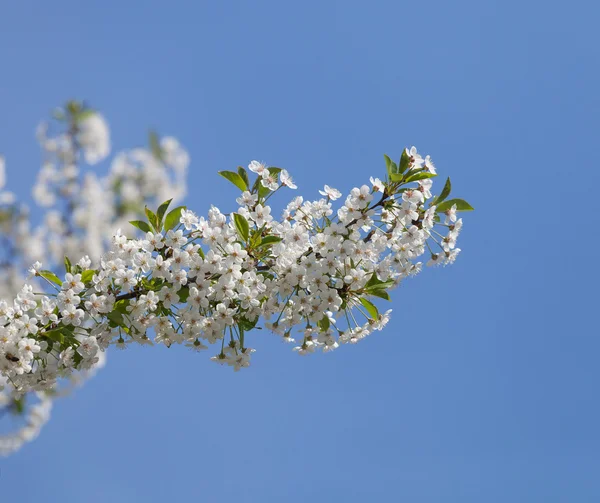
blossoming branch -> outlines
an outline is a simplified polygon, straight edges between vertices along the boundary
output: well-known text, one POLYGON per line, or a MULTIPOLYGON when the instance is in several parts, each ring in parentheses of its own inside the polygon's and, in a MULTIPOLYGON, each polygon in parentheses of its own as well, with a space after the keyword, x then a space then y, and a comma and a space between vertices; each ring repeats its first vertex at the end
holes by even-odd
POLYGON ((60 276, 36 263, 29 272, 45 281, 53 293, 36 293, 31 285, 25 285, 12 303, 0 302, 0 372, 16 393, 48 390, 75 371, 91 368, 110 344, 123 348, 130 344, 182 344, 198 352, 214 346, 212 360, 237 370, 249 366, 252 353, 252 330, 262 325, 288 342, 301 355, 337 349, 341 344, 356 343, 387 324, 391 310, 380 312, 374 301, 384 298, 406 278, 420 273, 424 258, 428 265, 452 264, 461 250, 455 245, 463 224, 456 214, 473 208, 463 199, 450 199, 451 185, 449 178, 439 194, 433 197, 432 188, 436 170, 430 156, 422 158, 414 147, 404 150, 398 164, 386 156, 386 179, 370 178, 370 184, 352 189, 340 206, 341 192, 325 185, 320 198, 311 202, 297 196, 287 205, 280 220, 275 219, 267 201, 280 190, 297 188, 287 171, 254 161, 246 168, 219 173, 241 190, 236 211, 227 215, 214 207, 202 218, 182 206, 171 209, 169 200, 153 211, 146 208, 145 219, 130 222, 144 233, 140 239, 128 239, 120 230, 113 236, 111 247, 94 268, 88 256, 75 263, 65 258, 65 273, 60 276))

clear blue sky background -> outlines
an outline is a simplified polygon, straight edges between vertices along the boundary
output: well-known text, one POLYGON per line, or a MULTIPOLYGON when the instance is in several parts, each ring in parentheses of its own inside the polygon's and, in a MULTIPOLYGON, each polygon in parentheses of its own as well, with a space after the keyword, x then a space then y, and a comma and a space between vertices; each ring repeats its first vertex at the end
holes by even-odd
POLYGON ((478 210, 466 216, 459 261, 452 268, 429 270, 394 293, 394 319, 385 332, 334 353, 301 359, 263 330, 253 337, 258 350, 251 369, 235 374, 183 349, 156 348, 111 353, 107 368, 74 396, 61 401, 40 438, 11 458, 0 460, 0 500, 81 502, 182 501, 266 502, 381 501, 486 503, 600 501, 599 368, 597 232, 599 68, 598 7, 592 2, 506 1, 353 2, 5 2, 0 11, 0 149, 7 157, 10 187, 27 200, 41 158, 32 132, 37 121, 69 97, 85 98, 104 112, 111 124, 116 149, 144 143, 148 126, 179 137, 192 153, 188 205, 203 214, 211 203, 230 209, 234 190, 215 173, 257 158, 290 169, 307 196, 326 183, 346 190, 384 172, 383 152, 397 158, 404 146, 414 144, 433 157, 442 176, 451 174, 456 195, 466 197, 478 210))

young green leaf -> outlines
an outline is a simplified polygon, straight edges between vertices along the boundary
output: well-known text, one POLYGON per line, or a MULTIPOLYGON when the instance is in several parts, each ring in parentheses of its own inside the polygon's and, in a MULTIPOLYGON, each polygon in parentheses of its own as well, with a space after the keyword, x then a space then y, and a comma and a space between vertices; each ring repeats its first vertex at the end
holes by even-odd
POLYGON ((65 269, 66 273, 71 273, 72 271, 72 266, 70 261, 68 257, 66 256, 64 257, 64 261, 65 269))
POLYGON ((151 232, 151 228, 148 223, 144 221, 135 220, 129 222, 130 224, 144 232, 151 232))
POLYGON ((145 213, 149 223, 156 232, 159 232, 159 230, 157 218, 156 214, 152 212, 149 208, 145 207, 145 213))
POLYGON ((410 163, 411 159, 409 154, 407 153, 406 149, 404 149, 401 156, 399 166, 399 173, 403 173, 408 170, 409 166, 410 168, 410 163))
POLYGON ((115 326, 121 326, 121 327, 125 325, 125 321, 123 317, 123 313, 114 310, 110 312, 105 316, 111 321, 110 325, 114 327, 115 326))
POLYGON ((368 291, 376 289, 385 289, 390 287, 394 284, 394 280, 381 281, 377 276, 375 272, 373 274, 366 284, 364 288, 368 291))
POLYGON ((258 246, 261 247, 274 244, 282 241, 282 238, 275 236, 266 236, 266 237, 262 239, 262 240, 258 246))
POLYGON ((82 272, 81 281, 84 283, 90 282, 95 274, 97 274, 97 270, 95 270, 90 269, 82 272))
POLYGON ((365 308, 373 320, 374 318, 376 321, 379 317, 379 313, 377 307, 372 303, 366 299, 364 298, 360 298, 361 303, 365 308))
POLYGON ((170 230, 174 228, 179 224, 181 216, 181 212, 186 209, 186 206, 179 206, 169 212, 165 218, 164 225, 164 231, 170 230))
POLYGON ((40 275, 46 279, 58 285, 58 286, 62 286, 62 281, 52 272, 48 270, 40 270, 40 275))
POLYGON ((48 338, 53 341, 57 342, 61 345, 64 341, 64 332, 62 327, 56 329, 50 330, 43 333, 42 335, 48 338))
POLYGON ((255 328, 257 324, 259 318, 255 318, 255 319, 251 321, 249 320, 245 317, 241 317, 239 320, 238 325, 241 329, 245 331, 249 331, 255 328))
POLYGON ((230 171, 221 171, 217 172, 223 177, 228 180, 235 185, 242 191, 248 190, 247 184, 242 177, 238 173, 230 171))
POLYGON ((449 177, 448 177, 443 189, 439 196, 434 200, 433 204, 438 204, 445 200, 449 195, 451 191, 451 182, 449 177))
POLYGON ((84 109, 77 113, 74 117, 76 122, 80 122, 96 114, 97 113, 95 110, 91 109, 84 109))
POLYGON ((388 292, 383 289, 375 289, 368 291, 368 294, 372 296, 378 297, 389 301, 391 300, 389 295, 388 292))
POLYGON ((249 233, 249 226, 248 222, 245 217, 237 213, 233 213, 234 223, 238 233, 243 241, 248 241, 249 233))
POLYGON ((329 318, 326 314, 317 324, 319 328, 320 328, 322 332, 326 332, 330 327, 330 322, 329 318))
POLYGON ((177 293, 181 303, 186 303, 189 297, 189 286, 186 285, 181 288, 177 293))
POLYGON ((157 160, 164 161, 163 156, 164 158, 163 150, 160 144, 159 136, 156 132, 151 130, 149 133, 149 142, 150 150, 153 155, 157 160))
POLYGON ((248 174, 246 169, 240 166, 236 169, 239 175, 242 179, 246 185, 246 191, 247 189, 250 185, 248 174))
POLYGON ((425 171, 421 171, 409 176, 405 179, 405 183, 413 182, 419 180, 432 178, 438 175, 425 171))
POLYGON ((384 158, 386 163, 386 169, 389 177, 390 177, 398 172, 398 167, 395 162, 392 161, 389 156, 385 155, 384 154, 384 158))
POLYGON ((160 205, 157 211, 157 223, 160 231, 160 227, 162 227, 163 218, 169 206, 173 199, 169 199, 160 205))
POLYGON ((437 206, 436 212, 444 212, 450 209, 454 205, 456 205, 456 211, 471 211, 475 209, 467 202, 461 199, 451 199, 444 202, 437 206))

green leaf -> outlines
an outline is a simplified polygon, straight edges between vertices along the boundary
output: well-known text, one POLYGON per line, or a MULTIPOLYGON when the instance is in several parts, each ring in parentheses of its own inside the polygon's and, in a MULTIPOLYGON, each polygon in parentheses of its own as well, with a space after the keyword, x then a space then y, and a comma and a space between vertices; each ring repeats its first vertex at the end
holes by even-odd
POLYGON ((434 200, 433 204, 438 204, 445 200, 449 195, 451 191, 451 182, 449 177, 448 177, 443 189, 439 196, 434 200))
POLYGON ((176 293, 179 297, 181 303, 186 303, 189 297, 189 286, 184 286, 176 293))
POLYGON ((46 279, 58 285, 58 286, 62 286, 62 281, 52 272, 48 270, 40 270, 40 275, 46 279))
POLYGON ((369 295, 381 298, 389 301, 391 300, 389 295, 388 292, 383 289, 375 289, 373 290, 368 292, 369 295))
POLYGON ((326 314, 317 324, 319 328, 320 328, 322 332, 325 332, 329 329, 331 324, 328 316, 326 314))
POLYGON ((67 102, 66 107, 67 111, 71 114, 75 116, 76 115, 82 110, 82 104, 76 100, 71 100, 67 102))
POLYGON ((86 270, 82 272, 81 281, 84 283, 90 282, 95 274, 97 274, 97 270, 95 270, 89 269, 91 270, 86 270))
POLYGON ((364 289, 366 290, 381 289, 385 289, 393 286, 394 282, 393 280, 381 281, 374 272, 369 281, 365 285, 364 289))
POLYGON ((266 236, 266 237, 262 239, 262 240, 258 246, 261 247, 270 245, 281 242, 282 238, 275 236, 266 236))
POLYGON ((202 257, 200 258, 205 259, 205 255, 202 249, 203 248, 198 248, 198 254, 202 257))
POLYGON ((23 415, 25 411, 25 399, 26 398, 23 397, 19 398, 13 398, 12 401, 11 407, 15 415, 23 415))
POLYGON ((62 329, 53 329, 55 330, 50 330, 43 333, 42 335, 52 340, 61 344, 64 342, 64 335, 62 329))
POLYGON ((372 303, 366 299, 364 298, 360 298, 361 303, 365 308, 368 312, 372 319, 373 319, 377 320, 379 317, 379 313, 377 307, 372 303))
POLYGON ((389 176, 391 182, 402 182, 405 176, 399 173, 394 173, 389 176))
POLYGON ((161 161, 164 161, 164 157, 162 147, 160 146, 160 142, 158 134, 154 131, 150 130, 149 133, 149 144, 151 153, 153 154, 155 158, 161 161))
POLYGON ((404 173, 410 166, 410 156, 407 152, 406 149, 404 149, 401 156, 399 166, 399 173, 404 173))
POLYGON ((260 245, 261 239, 261 231, 257 230, 253 232, 252 231, 249 242, 250 248, 256 248, 260 245))
POLYGON ((248 241, 249 233, 249 225, 247 220, 241 215, 237 213, 233 213, 234 223, 238 233, 243 241, 248 241))
POLYGON ((384 158, 386 163, 386 169, 389 177, 390 177, 394 174, 398 173, 398 167, 395 162, 392 161, 389 156, 388 156, 384 154, 384 158))
POLYGON ((405 179, 405 183, 408 183, 424 179, 428 179, 436 176, 438 175, 425 171, 421 171, 409 176, 405 179))
POLYGON ((151 232, 152 230, 151 228, 147 222, 138 220, 133 220, 135 221, 129 221, 130 224, 144 232, 151 232))
POLYGON ((457 211, 471 211, 475 209, 469 204, 465 201, 461 199, 452 199, 444 202, 437 206, 436 212, 444 212, 450 209, 453 205, 457 205, 456 206, 457 211))
POLYGON ((220 171, 217 173, 223 177, 228 180, 235 185, 242 191, 248 190, 248 186, 240 174, 230 171, 220 171))
POLYGON ((65 269, 67 273, 71 273, 72 267, 71 263, 68 257, 66 256, 65 255, 64 260, 65 269))
POLYGON ((252 321, 248 319, 245 317, 241 317, 238 322, 239 327, 243 330, 245 331, 249 331, 255 328, 258 321, 258 317, 256 318, 252 321))
POLYGON ((91 109, 84 109, 77 113, 74 117, 77 122, 80 122, 86 119, 91 117, 97 113, 95 110, 91 109))
POLYGON ((159 230, 159 232, 162 226, 163 218, 169 206, 173 199, 169 199, 160 205, 157 211, 157 223, 159 230))
POLYGON ((147 207, 145 207, 145 213, 149 223, 156 232, 159 232, 157 220, 157 216, 147 207))
POLYGON ((245 183, 247 188, 248 186, 249 188, 250 184, 248 174, 246 169, 240 166, 237 169, 237 171, 239 175, 245 183))
POLYGON ((271 190, 260 183, 261 178, 259 178, 258 192, 259 198, 263 199, 272 192, 271 191, 271 190))
POLYGON ((165 232, 174 228, 180 223, 180 220, 182 211, 186 209, 186 206, 179 206, 169 212, 166 216, 164 223, 164 230, 165 232))
POLYGON ((110 325, 114 327, 115 326, 123 326, 125 322, 124 317, 123 319, 123 314, 117 311, 112 311, 106 315, 110 322, 110 325))

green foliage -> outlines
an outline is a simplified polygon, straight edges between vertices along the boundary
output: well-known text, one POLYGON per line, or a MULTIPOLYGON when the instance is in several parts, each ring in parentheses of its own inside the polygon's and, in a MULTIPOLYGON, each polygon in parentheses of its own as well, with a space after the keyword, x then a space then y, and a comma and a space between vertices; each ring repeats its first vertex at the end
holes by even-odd
POLYGON ((438 204, 445 200, 449 195, 451 191, 451 182, 449 177, 448 177, 443 189, 439 196, 434 200, 433 204, 438 204))
POLYGON ((50 281, 60 286, 62 285, 62 281, 52 272, 48 270, 42 270, 39 272, 41 276, 50 281))
POLYGON ((153 212, 146 206, 144 210, 149 223, 155 231, 156 232, 160 232, 160 228, 159 230, 157 215, 153 212))
POLYGON ((83 283, 87 283, 91 281, 94 275, 98 272, 97 270, 89 269, 90 270, 86 270, 81 273, 81 280, 83 283))
POLYGON ((381 281, 377 276, 375 272, 366 284, 364 288, 365 293, 369 295, 379 297, 390 301, 389 295, 386 290, 395 284, 393 280, 381 281))
POLYGON ((232 171, 218 171, 219 175, 228 180, 232 183, 242 191, 248 190, 248 184, 240 174, 232 171))
POLYGON ((169 212, 166 216, 164 223, 164 230, 165 232, 174 228, 179 224, 181 216, 182 211, 186 209, 186 206, 179 206, 169 212))
POLYGON ((173 199, 169 199, 160 205, 157 211, 157 223, 159 230, 162 228, 163 218, 169 206, 173 199))
POLYGON ((404 149, 401 156, 399 166, 399 173, 403 173, 407 171, 410 166, 410 156, 406 151, 406 149, 404 149))
POLYGON ((233 217, 235 226, 238 233, 243 241, 248 241, 249 235, 249 224, 245 217, 237 213, 233 213, 233 217))
POLYGON ((130 224, 144 232, 151 232, 152 230, 150 226, 147 222, 138 220, 133 220, 135 221, 129 221, 130 224))
POLYGON ((454 205, 456 205, 456 211, 471 211, 475 209, 468 203, 464 200, 460 199, 452 199, 444 202, 438 205, 436 209, 437 212, 444 212, 450 209, 454 205))
POLYGON ((164 163, 164 153, 162 147, 160 146, 160 142, 158 134, 155 131, 151 130, 148 135, 148 139, 151 152, 156 159, 164 163))
POLYGON ((326 314, 317 324, 321 331, 325 332, 329 329, 331 324, 328 316, 326 314))
POLYGON ((260 242, 259 247, 262 247, 274 244, 282 241, 282 238, 275 236, 265 236, 260 242))
POLYGON ((436 174, 428 172, 429 171, 422 171, 415 173, 406 177, 404 181, 406 183, 414 182, 419 180, 432 178, 437 176, 436 174))
POLYGON ((371 318, 375 320, 379 318, 379 313, 377 307, 372 303, 366 299, 364 298, 360 298, 361 303, 365 308, 371 317, 371 318))
POLYGON ((248 174, 246 169, 240 166, 237 168, 237 172, 242 179, 246 185, 246 187, 249 187, 250 185, 248 174))
POLYGON ((386 169, 388 176, 391 180, 392 175, 397 174, 398 172, 398 167, 396 163, 392 161, 390 157, 384 154, 384 158, 386 163, 386 169))

